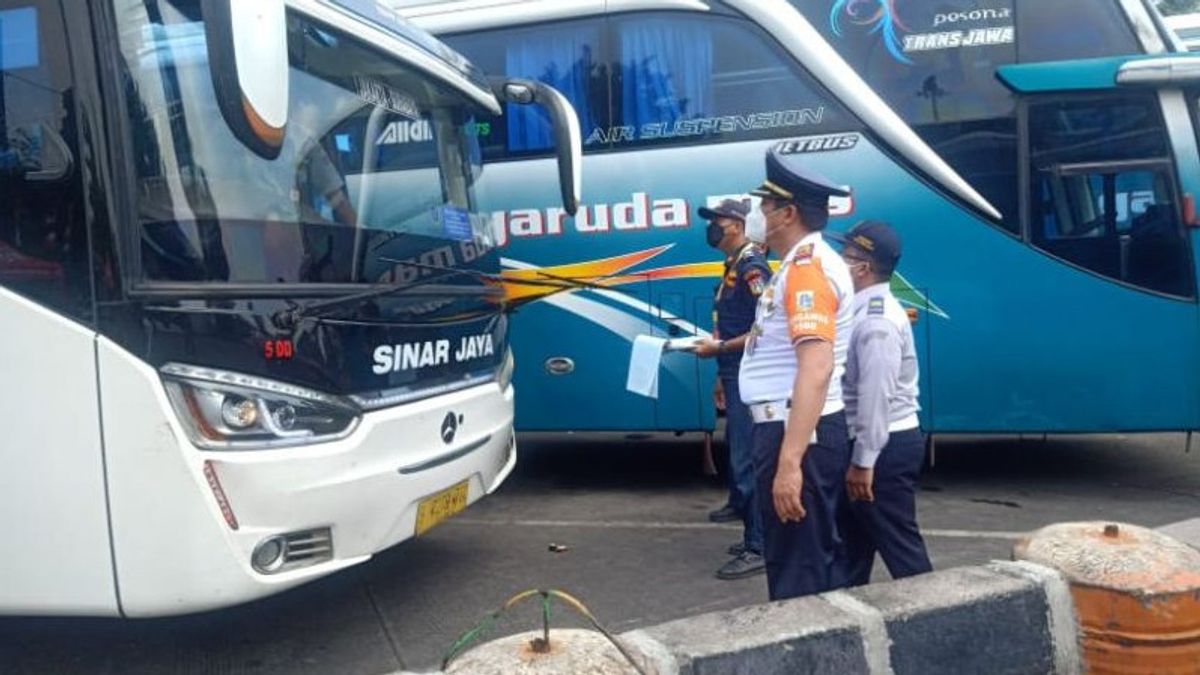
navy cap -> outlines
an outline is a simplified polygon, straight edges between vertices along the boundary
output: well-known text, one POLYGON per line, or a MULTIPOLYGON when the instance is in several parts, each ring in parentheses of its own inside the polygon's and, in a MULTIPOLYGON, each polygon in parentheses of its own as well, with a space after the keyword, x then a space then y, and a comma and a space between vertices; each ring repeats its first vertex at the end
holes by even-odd
POLYGON ((734 199, 726 199, 716 206, 712 208, 702 207, 698 210, 699 215, 706 220, 713 220, 719 217, 725 217, 739 220, 744 222, 750 211, 750 206, 746 202, 734 199))
POLYGON ((845 234, 835 238, 863 252, 885 273, 894 270, 901 256, 902 249, 900 236, 890 225, 882 221, 872 220, 866 220, 858 223, 845 234))
POLYGON ((827 205, 831 196, 845 197, 851 194, 819 174, 801 166, 802 155, 784 155, 777 146, 768 151, 766 158, 766 180, 756 189, 750 192, 755 196, 819 206, 827 205))

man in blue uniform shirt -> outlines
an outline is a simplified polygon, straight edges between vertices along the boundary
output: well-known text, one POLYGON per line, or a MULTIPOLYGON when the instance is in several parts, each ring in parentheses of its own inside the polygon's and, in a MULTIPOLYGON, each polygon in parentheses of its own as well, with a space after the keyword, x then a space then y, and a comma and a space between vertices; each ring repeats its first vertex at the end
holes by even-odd
POLYGON ((890 291, 890 280, 901 255, 901 241, 890 225, 877 221, 860 222, 846 236, 842 257, 850 270, 856 291, 853 301, 854 320, 843 386, 852 443, 852 464, 845 477, 849 504, 841 519, 845 561, 840 566, 848 585, 868 584, 877 550, 894 579, 931 571, 932 567, 915 518, 915 486, 924 458, 924 439, 918 423, 918 365, 909 316, 890 291))
POLYGON ((741 518, 744 525, 743 540, 728 550, 735 557, 717 571, 716 576, 722 579, 739 579, 765 572, 765 563, 762 556, 762 525, 754 501, 754 476, 751 451, 752 418, 739 393, 738 378, 742 352, 755 315, 755 307, 771 275, 764 253, 745 236, 745 221, 750 206, 737 200, 726 200, 714 208, 700 208, 699 215, 709 221, 706 234, 708 244, 722 251, 726 257, 723 277, 716 290, 714 306, 714 339, 700 342, 695 352, 702 358, 717 358, 718 378, 714 392, 715 404, 726 411, 726 438, 730 457, 729 498, 727 506, 709 515, 716 522, 741 518))

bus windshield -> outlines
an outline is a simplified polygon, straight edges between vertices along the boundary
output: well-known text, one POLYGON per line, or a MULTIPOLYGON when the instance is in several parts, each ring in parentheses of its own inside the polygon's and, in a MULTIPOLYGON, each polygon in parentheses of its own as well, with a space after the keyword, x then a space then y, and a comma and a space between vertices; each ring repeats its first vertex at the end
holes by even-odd
POLYGON ((416 272, 396 263, 398 259, 429 260, 422 255, 437 248, 472 251, 469 256, 438 258, 443 267, 466 261, 477 267, 492 259, 482 254, 493 246, 487 219, 474 212, 473 186, 482 169, 470 103, 460 95, 356 39, 289 11, 288 17, 289 109, 285 140, 277 158, 267 160, 246 150, 226 125, 215 97, 198 0, 113 0, 117 18, 136 191, 137 224, 125 237, 136 264, 130 273, 133 286, 164 283, 309 284, 352 284, 402 281, 416 272))

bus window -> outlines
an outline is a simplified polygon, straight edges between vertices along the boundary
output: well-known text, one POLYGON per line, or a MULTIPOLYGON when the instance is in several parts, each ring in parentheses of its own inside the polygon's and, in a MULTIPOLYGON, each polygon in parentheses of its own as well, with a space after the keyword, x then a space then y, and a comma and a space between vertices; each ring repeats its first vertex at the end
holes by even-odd
POLYGON ((1023 63, 1115 56, 1138 53, 1142 51, 1119 3, 1114 0, 1082 2, 1048 2, 1044 0, 1019 0, 1017 14, 1017 57, 1023 63))
POLYGON ((733 141, 786 137, 856 129, 860 125, 846 110, 754 27, 742 21, 714 16, 639 14, 615 19, 615 49, 613 87, 615 121, 609 139, 616 146, 733 141))
MULTIPOLYGON (((570 100, 578 113, 585 151, 604 148, 602 131, 608 127, 608 74, 599 53, 601 25, 598 19, 589 21, 542 25, 529 28, 446 37, 447 44, 465 55, 486 72, 503 74, 509 77, 539 80, 556 88, 570 100)), ((541 108, 507 103, 503 118, 479 121, 479 137, 485 160, 553 155, 552 125, 541 108)))
POLYGON ((1029 108, 1029 137, 1031 165, 1031 242, 1039 248, 1100 275, 1152 290, 1178 296, 1191 296, 1194 292, 1188 245, 1179 220, 1179 208, 1165 133, 1153 98, 1106 98, 1033 103, 1029 108))
POLYGON ((995 77, 996 68, 1016 62, 1014 6, 1012 0, 999 0, 982 9, 975 0, 949 0, 945 2, 891 3, 881 6, 843 1, 816 2, 793 0, 794 4, 837 51, 932 148, 1005 216, 1001 225, 1012 234, 1019 234, 1018 167, 1015 98, 995 77))
POLYGON ((794 4, 842 56, 909 125, 953 122, 1008 116, 1015 110, 1012 96, 995 77, 995 68, 1016 62, 1014 6, 1012 0, 998 0, 981 9, 977 0, 948 0, 940 2, 890 3, 859 3, 842 0, 823 2, 792 0, 794 4))
POLYGON ((58 3, 23 0, 0 0, 0 284, 84 320, 90 316, 90 283, 82 195, 73 166, 76 151, 70 71, 58 3))

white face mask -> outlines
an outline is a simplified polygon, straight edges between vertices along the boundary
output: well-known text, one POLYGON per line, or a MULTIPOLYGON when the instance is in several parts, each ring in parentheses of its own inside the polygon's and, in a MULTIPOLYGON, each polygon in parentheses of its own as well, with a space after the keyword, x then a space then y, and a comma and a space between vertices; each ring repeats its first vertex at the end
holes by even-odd
POLYGON ((745 233, 748 239, 754 243, 762 245, 766 243, 766 220, 763 214, 759 208, 756 207, 751 209, 745 220, 745 233))

